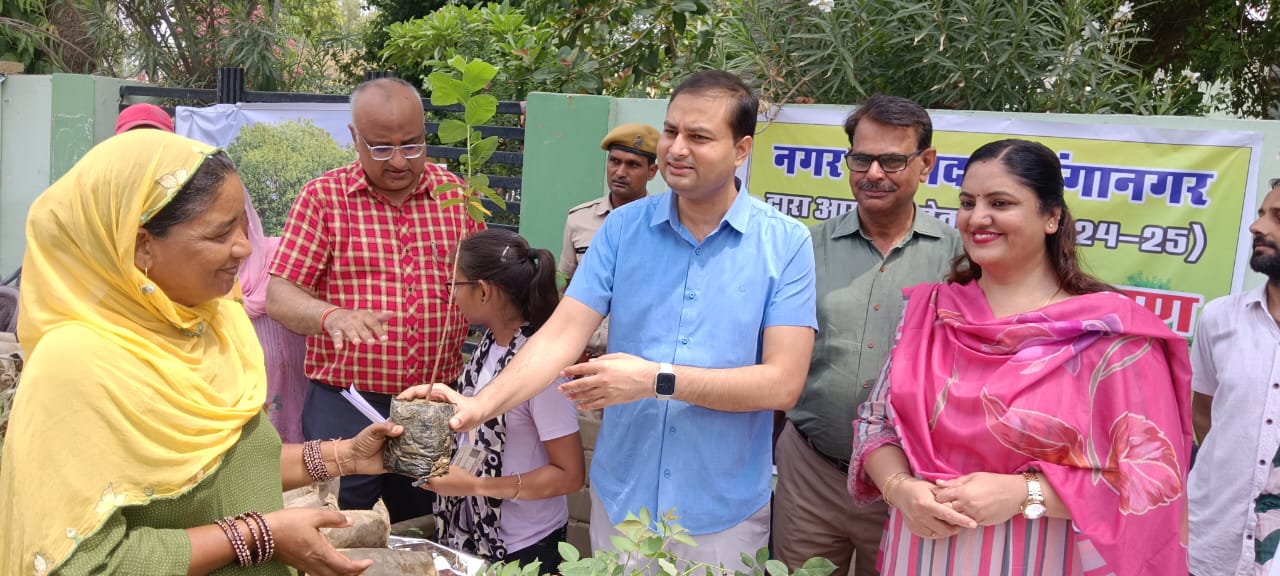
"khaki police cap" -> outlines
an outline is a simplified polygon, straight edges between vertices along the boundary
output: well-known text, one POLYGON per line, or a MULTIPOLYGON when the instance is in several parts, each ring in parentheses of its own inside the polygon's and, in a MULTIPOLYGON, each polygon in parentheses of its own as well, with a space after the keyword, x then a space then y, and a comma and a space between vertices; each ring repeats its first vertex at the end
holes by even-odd
POLYGON ((631 152, 647 156, 652 159, 656 158, 656 149, 659 132, 651 126, 639 123, 629 123, 617 126, 606 135, 601 143, 601 149, 606 151, 615 147, 631 152))

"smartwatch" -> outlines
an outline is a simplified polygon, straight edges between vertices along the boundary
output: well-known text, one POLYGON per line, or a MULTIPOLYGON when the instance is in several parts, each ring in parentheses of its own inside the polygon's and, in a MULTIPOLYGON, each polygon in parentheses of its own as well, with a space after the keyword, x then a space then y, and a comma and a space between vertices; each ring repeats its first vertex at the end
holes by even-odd
POLYGON ((674 395, 676 380, 672 365, 663 361, 660 365, 655 381, 654 389, 656 398, 663 400, 668 400, 674 395))
POLYGON ((1039 519, 1044 515, 1047 509, 1044 503, 1044 499, 1041 484, 1038 475, 1034 472, 1029 471, 1022 473, 1027 485, 1027 497, 1021 508, 1021 512, 1024 518, 1031 520, 1039 519))

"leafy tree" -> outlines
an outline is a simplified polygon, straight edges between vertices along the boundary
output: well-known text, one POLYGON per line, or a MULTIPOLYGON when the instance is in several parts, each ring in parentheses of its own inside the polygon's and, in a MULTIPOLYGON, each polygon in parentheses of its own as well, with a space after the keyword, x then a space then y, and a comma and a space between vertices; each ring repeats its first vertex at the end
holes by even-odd
POLYGON ((1280 0, 1159 0, 1132 4, 1132 17, 1150 42, 1135 45, 1132 58, 1148 77, 1169 71, 1199 76, 1200 80, 1225 86, 1225 107, 1237 114, 1254 117, 1280 117, 1280 0))
POLYGON ((668 91, 677 80, 714 60, 714 16, 711 0, 606 2, 601 0, 529 0, 517 8, 508 3, 471 6, 449 5, 421 18, 393 24, 387 29, 389 37, 381 53, 384 62, 408 78, 426 76, 452 57, 479 58, 497 64, 502 71, 493 92, 502 99, 522 99, 530 90, 622 96, 647 96, 668 91))
POLYGON ((472 7, 457 5, 446 6, 425 17, 391 25, 387 30, 390 37, 382 52, 385 63, 405 78, 425 80, 433 71, 451 69, 444 63, 456 57, 492 62, 502 71, 492 94, 502 100, 521 100, 529 91, 540 90, 559 92, 563 84, 551 83, 540 71, 554 66, 556 56, 551 30, 534 28, 523 11, 505 4, 489 4, 472 7), (534 81, 535 74, 540 74, 541 81, 534 81))
POLYGON ((248 190, 268 236, 279 235, 291 206, 298 193, 306 183, 331 169, 354 161, 356 155, 353 148, 339 146, 326 130, 316 126, 308 120, 275 124, 260 123, 242 128, 237 138, 227 149, 229 155, 236 162, 239 174, 248 190))
POLYGON ((91 33, 94 26, 91 13, 80 0, 54 0, 47 2, 39 0, 11 0, 0 4, 0 60, 15 61, 23 64, 27 73, 75 72, 80 73, 111 73, 108 54, 116 48, 101 40, 91 33))
POLYGON ((1132 63, 1133 47, 1143 42, 1140 27, 1115 2, 1102 6, 1101 0, 1029 0, 1014 2, 991 0, 963 0, 920 2, 909 0, 843 0, 806 3, 783 0, 730 0, 729 14, 723 19, 720 45, 729 68, 754 81, 768 100, 854 103, 878 91, 908 97, 932 108, 1093 113, 1198 114, 1201 97, 1190 79, 1174 75, 1147 78, 1132 63))
MULTIPOLYGON (((458 5, 469 6, 477 4, 479 0, 461 1, 439 0, 366 0, 368 7, 375 9, 370 26, 364 31, 364 42, 365 48, 364 61, 370 66, 377 66, 383 62, 381 54, 385 46, 390 39, 389 29, 391 25, 425 17, 448 5, 458 5)), ((407 74, 405 70, 396 70, 401 77, 414 77, 407 74)))

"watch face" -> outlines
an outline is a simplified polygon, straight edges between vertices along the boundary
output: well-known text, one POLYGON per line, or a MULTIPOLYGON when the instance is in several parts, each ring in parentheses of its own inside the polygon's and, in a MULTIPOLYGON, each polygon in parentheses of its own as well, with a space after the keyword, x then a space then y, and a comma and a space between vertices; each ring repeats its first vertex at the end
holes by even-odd
POLYGON ((1036 503, 1026 504, 1023 510, 1023 516, 1027 519, 1033 520, 1041 518, 1046 513, 1046 507, 1042 504, 1036 503))
POLYGON ((674 394, 675 388, 675 375, 672 373, 658 373, 655 385, 655 392, 657 396, 670 396, 674 394))

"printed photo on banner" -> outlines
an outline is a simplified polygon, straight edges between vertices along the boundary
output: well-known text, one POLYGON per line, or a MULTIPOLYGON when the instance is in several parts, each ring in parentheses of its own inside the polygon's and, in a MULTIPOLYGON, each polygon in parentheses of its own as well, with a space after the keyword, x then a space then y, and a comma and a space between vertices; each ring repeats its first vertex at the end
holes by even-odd
MULTIPOLYGON (((955 227, 959 192, 968 155, 986 142, 1013 137, 1039 141, 1059 153, 1065 186, 1085 264, 1102 279, 1116 285, 1168 323, 1176 333, 1190 338, 1200 306, 1214 298, 1242 290, 1251 244, 1247 228, 1253 217, 1262 135, 1256 132, 1166 130, 1119 125, 1033 121, 932 113, 937 163, 915 197, 922 210, 955 227)), ((855 208, 843 159, 850 145, 841 125, 852 108, 782 108, 770 121, 762 117, 749 167, 749 190, 777 209, 808 224, 835 217, 855 208)))

